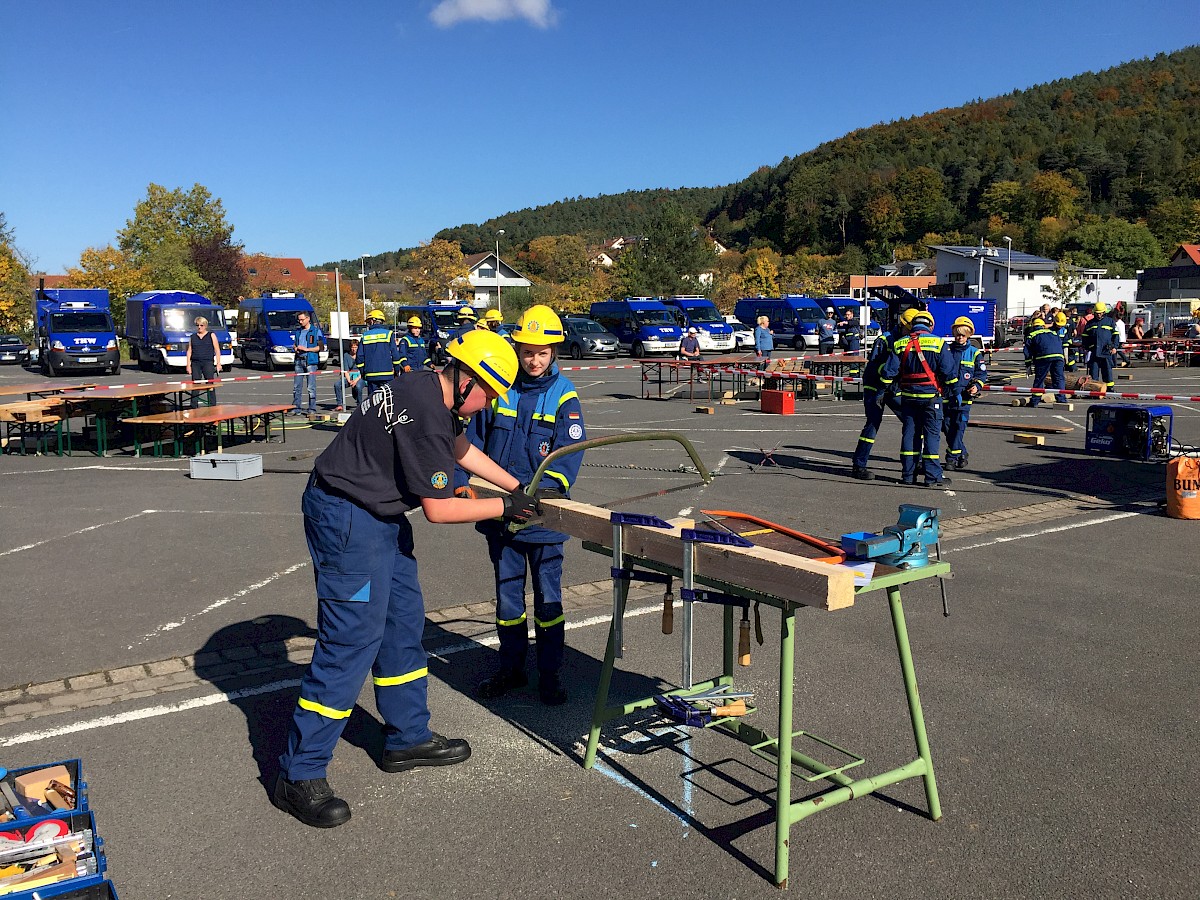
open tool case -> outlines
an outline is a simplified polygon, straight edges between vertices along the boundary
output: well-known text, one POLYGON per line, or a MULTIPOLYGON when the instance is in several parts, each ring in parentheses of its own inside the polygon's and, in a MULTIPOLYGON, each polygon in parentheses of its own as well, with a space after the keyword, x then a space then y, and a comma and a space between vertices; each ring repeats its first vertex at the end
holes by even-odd
POLYGON ((81 760, 73 759, 9 770, 0 779, 5 789, 0 810, 15 813, 16 817, 0 824, 0 897, 4 900, 47 900, 51 898, 87 900, 107 900, 118 896, 106 876, 107 862, 102 839, 97 833, 95 818, 89 807, 87 782, 83 779, 81 760), (70 808, 59 808, 23 794, 17 786, 23 777, 58 768, 64 769, 69 780, 70 808), (17 801, 16 808, 11 801, 14 796, 17 801))

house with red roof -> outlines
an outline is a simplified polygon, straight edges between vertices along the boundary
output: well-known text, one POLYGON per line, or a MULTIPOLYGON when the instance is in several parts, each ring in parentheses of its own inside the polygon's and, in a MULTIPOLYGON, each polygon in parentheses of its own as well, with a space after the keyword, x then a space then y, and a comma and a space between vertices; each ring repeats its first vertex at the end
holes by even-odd
POLYGON ((301 292, 321 283, 331 283, 334 279, 334 272, 316 271, 307 270, 301 258, 272 257, 262 254, 246 254, 243 259, 248 284, 252 293, 274 290, 291 290, 301 292))

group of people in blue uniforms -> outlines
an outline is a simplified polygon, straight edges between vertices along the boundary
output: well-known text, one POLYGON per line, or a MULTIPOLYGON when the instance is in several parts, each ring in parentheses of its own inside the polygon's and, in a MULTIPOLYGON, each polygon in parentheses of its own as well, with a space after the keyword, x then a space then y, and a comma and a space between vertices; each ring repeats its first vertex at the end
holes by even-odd
POLYGON ((964 469, 969 461, 964 439, 973 400, 987 380, 986 363, 981 351, 970 342, 975 328, 967 316, 954 320, 951 339, 933 335, 934 319, 929 312, 911 307, 899 316, 896 328, 880 336, 874 343, 862 374, 863 398, 867 421, 861 431, 852 460, 851 476, 865 481, 874 479, 868 463, 886 409, 890 409, 901 422, 901 484, 916 485, 918 474, 923 474, 925 487, 941 487, 948 481, 942 466, 940 448, 943 432, 947 439, 946 468, 964 469))
MULTIPOLYGON (((522 315, 509 338, 490 329, 462 328, 446 342, 447 365, 439 372, 430 368, 423 342, 396 342, 377 313, 360 343, 356 365, 365 384, 360 402, 315 464, 302 500, 306 540, 314 569, 318 607, 318 633, 311 663, 302 681, 272 797, 274 804, 311 827, 334 828, 350 820, 350 806, 333 792, 326 777, 334 749, 368 674, 373 678, 377 708, 384 721, 384 750, 378 766, 387 773, 462 763, 472 755, 467 740, 442 736, 429 728, 426 654, 421 644, 424 609, 407 512, 420 508, 431 524, 475 523, 485 538, 495 577, 500 665, 477 685, 478 696, 490 700, 529 683, 525 670, 529 639, 525 603, 526 575, 532 577, 538 694, 544 704, 559 705, 568 699, 561 676, 565 630, 561 584, 564 535, 531 523, 546 498, 565 498, 579 472, 581 453, 568 454, 548 465, 538 484, 530 484, 544 460, 555 451, 586 439, 579 395, 555 363, 555 347, 565 339, 561 319, 546 306, 533 306, 522 315), (467 480, 473 474, 509 493, 499 498, 479 498, 467 480)), ((410 319, 410 337, 421 338, 410 319)))

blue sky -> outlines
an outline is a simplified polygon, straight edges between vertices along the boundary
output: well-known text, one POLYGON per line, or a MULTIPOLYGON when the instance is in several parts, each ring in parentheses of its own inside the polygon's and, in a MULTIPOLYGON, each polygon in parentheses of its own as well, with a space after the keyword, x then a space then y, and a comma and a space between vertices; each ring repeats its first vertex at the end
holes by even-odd
POLYGON ((252 252, 301 257, 309 264, 414 246, 440 229, 562 199, 638 188, 724 185, 851 130, 1177 49, 1200 40, 1181 3, 1103 0, 996 4, 717 0, 359 0, 346 3, 248 0, 0 0, 0 95, 5 125, 0 144, 0 209, 38 270, 55 274, 76 263, 85 247, 111 244, 151 182, 185 189, 198 181, 222 200, 236 237, 252 252))

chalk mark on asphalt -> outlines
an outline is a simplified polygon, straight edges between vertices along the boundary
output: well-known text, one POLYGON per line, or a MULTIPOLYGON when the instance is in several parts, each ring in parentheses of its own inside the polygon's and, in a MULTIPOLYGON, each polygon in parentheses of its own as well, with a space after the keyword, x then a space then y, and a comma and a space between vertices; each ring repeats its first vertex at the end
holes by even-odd
POLYGON ((55 541, 80 535, 105 527, 126 522, 156 512, 156 510, 143 510, 137 513, 115 520, 90 526, 67 534, 49 538, 39 541, 0 552, 1 557, 36 548, 55 541))
POLYGON ((217 609, 254 591, 266 586, 279 579, 311 564, 307 559, 279 572, 274 573, 266 578, 211 604, 194 614, 186 615, 177 622, 169 622, 159 626, 152 632, 145 635, 139 640, 127 646, 126 650, 132 650, 137 646, 159 635, 182 626, 192 620, 217 609))

